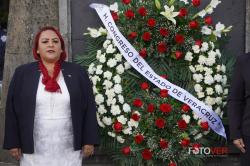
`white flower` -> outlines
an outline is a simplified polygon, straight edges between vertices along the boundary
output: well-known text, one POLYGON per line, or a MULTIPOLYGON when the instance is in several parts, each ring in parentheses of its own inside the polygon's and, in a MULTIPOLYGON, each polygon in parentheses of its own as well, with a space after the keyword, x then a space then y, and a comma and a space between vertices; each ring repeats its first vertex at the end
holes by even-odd
POLYGON ((195 68, 191 65, 190 64, 189 68, 191 72, 195 73, 196 72, 195 68))
POLYGON ((121 64, 117 66, 116 69, 116 70, 118 74, 122 74, 124 72, 124 68, 122 64, 121 64))
POLYGON ((115 59, 118 61, 116 62, 121 62, 122 60, 122 55, 118 53, 119 54, 115 54, 115 59))
POLYGON ((106 53, 111 53, 111 54, 115 52, 116 50, 115 46, 114 48, 113 45, 110 44, 107 48, 106 51, 106 53))
POLYGON ((111 68, 112 68, 117 65, 117 60, 114 58, 112 58, 108 60, 107 65, 108 66, 111 68))
POLYGON ((101 27, 98 29, 99 33, 101 33, 101 35, 107 35, 107 30, 105 28, 101 27))
POLYGON ((179 0, 181 1, 185 3, 185 4, 189 4, 188 0, 179 0))
POLYGON ((219 3, 220 5, 221 1, 217 0, 212 0, 210 3, 211 7, 216 8, 219 3))
POLYGON ((208 7, 206 10, 206 11, 208 14, 212 14, 214 10, 213 9, 212 7, 208 7))
POLYGON ((222 98, 221 97, 217 97, 216 96, 215 101, 218 105, 222 104, 222 98))
POLYGON ((215 114, 216 112, 219 116, 221 112, 221 111, 220 107, 217 107, 215 111, 215 114))
POLYGON ((218 82, 221 82, 222 80, 222 75, 218 74, 217 73, 214 77, 214 80, 218 82))
POLYGON ((190 61, 191 62, 193 58, 192 53, 191 52, 187 52, 185 56, 185 60, 190 61))
POLYGON ((99 115, 100 114, 104 114, 108 112, 107 111, 104 106, 105 105, 100 104, 102 105, 99 105, 98 110, 99 115))
POLYGON ((193 47, 192 45, 192 48, 194 52, 194 53, 198 54, 200 51, 200 47, 198 45, 194 45, 193 47))
POLYGON ((105 55, 107 54, 102 54, 99 58, 99 62, 101 63, 105 63, 106 61, 106 56, 105 55))
POLYGON ((105 86, 104 89, 110 89, 113 85, 113 83, 112 82, 108 80, 104 80, 103 84, 101 84, 105 86))
POLYGON ((188 124, 190 121, 190 116, 188 115, 183 114, 182 117, 184 121, 188 124))
POLYGON ((97 105, 99 105, 103 103, 104 102, 104 98, 102 94, 97 94, 95 97, 95 101, 97 105))
POLYGON ((228 95, 228 89, 224 89, 224 90, 223 94, 226 95, 228 95))
POLYGON ((191 112, 193 113, 193 117, 196 121, 197 119, 198 121, 199 117, 195 112, 191 112))
POLYGON ((207 42, 203 42, 202 45, 201 50, 202 52, 206 52, 207 51, 209 47, 207 42))
POLYGON ((125 134, 131 135, 132 133, 132 129, 133 128, 129 127, 124 129, 121 131, 125 134))
POLYGON ((221 66, 221 70, 224 74, 226 71, 226 66, 222 64, 221 66))
POLYGON ((126 70, 131 68, 131 64, 130 66, 129 62, 125 62, 124 65, 124 67, 126 70))
POLYGON ((227 76, 225 75, 223 75, 222 84, 225 85, 227 84, 227 76))
POLYGON ((123 111, 127 113, 127 112, 131 112, 131 107, 126 103, 124 104, 123 105, 123 111))
POLYGON ((223 92, 222 86, 218 84, 215 85, 215 90, 217 94, 222 94, 223 92))
POLYGON ((124 97, 122 95, 118 95, 118 99, 121 104, 125 103, 124 102, 124 97))
POLYGON ((204 9, 202 10, 198 13, 199 16, 203 18, 206 14, 207 14, 205 10, 204 9))
POLYGON ((215 27, 215 31, 213 31, 213 34, 218 37, 221 37, 221 34, 224 29, 225 29, 225 25, 220 23, 221 22, 218 22, 215 27))
POLYGON ((102 35, 97 29, 88 27, 87 30, 90 32, 88 33, 84 33, 87 34, 91 34, 89 35, 93 38, 96 38, 102 35))
POLYGON ((108 132, 108 135, 112 137, 115 137, 117 135, 113 132, 108 132))
POLYGON ((116 94, 120 94, 122 92, 122 88, 120 84, 115 84, 114 89, 114 90, 116 94))
POLYGON ((118 12, 118 3, 116 2, 112 4, 111 4, 109 8, 110 8, 111 11, 118 12))
POLYGON ((208 52, 208 57, 210 57, 215 58, 217 54, 215 51, 212 50, 208 52))
POLYGON ((96 85, 99 80, 100 82, 100 77, 96 75, 92 77, 91 76, 91 80, 94 86, 95 85, 96 85))
POLYGON ((196 71, 203 72, 204 70, 204 69, 203 65, 196 65, 195 67, 196 71))
POLYGON ((99 126, 104 128, 106 126, 101 122, 99 114, 97 113, 96 115, 98 124, 99 126))
POLYGON ((211 68, 205 67, 204 66, 205 75, 209 75, 213 74, 213 70, 211 68))
POLYGON ((210 85, 214 83, 214 79, 213 78, 211 75, 206 75, 204 81, 205 84, 210 85))
POLYGON ((102 53, 101 50, 97 50, 96 58, 98 61, 102 53))
POLYGON ((171 6, 170 8, 166 5, 163 7, 165 8, 165 12, 161 12, 160 14, 161 14, 167 18, 169 20, 175 24, 176 24, 176 19, 175 21, 174 17, 178 16, 179 12, 174 12, 174 6, 171 6))
POLYGON ((205 99, 205 103, 211 106, 213 106, 215 103, 215 98, 213 98, 209 96, 208 95, 205 99))
POLYGON ((205 95, 204 92, 198 92, 197 94, 198 98, 202 98, 206 96, 205 95))
POLYGON ((105 71, 103 75, 103 78, 108 78, 106 79, 110 80, 112 76, 112 72, 108 71, 105 71))
POLYGON ((107 106, 115 105, 116 103, 116 99, 114 98, 110 98, 112 97, 109 98, 106 100, 107 106))
POLYGON ((125 142, 125 138, 124 140, 121 136, 117 136, 117 141, 121 143, 124 143, 125 142))
POLYGON ((215 64, 216 60, 215 57, 210 57, 206 58, 206 63, 204 63, 208 66, 213 66, 211 65, 215 64))
POLYGON ((214 43, 210 41, 209 43, 211 47, 211 49, 212 51, 215 47, 214 43))
POLYGON ((207 87, 206 90, 207 95, 213 95, 214 93, 214 92, 213 88, 209 87, 207 87))
POLYGON ((123 115, 121 115, 117 117, 117 120, 124 125, 124 123, 125 125, 128 119, 123 115))
POLYGON ((110 99, 111 99, 115 96, 114 89, 108 89, 110 90, 106 90, 105 95, 110 99))
POLYGON ((201 85, 199 84, 195 84, 194 88, 195 90, 195 92, 199 93, 197 92, 202 92, 203 89, 201 85))
POLYGON ((88 72, 89 74, 93 74, 95 72, 96 68, 94 66, 96 65, 93 63, 91 63, 88 68, 88 72))
POLYGON ((96 68, 96 74, 99 75, 103 73, 102 66, 103 65, 98 65, 96 68))
POLYGON ((117 76, 113 77, 114 82, 118 84, 121 83, 121 77, 119 75, 115 75, 117 76))
POLYGON ((196 140, 200 139, 200 137, 201 139, 203 135, 200 133, 198 134, 193 138, 196 140))
POLYGON ((112 124, 112 119, 109 117, 104 116, 102 120, 105 125, 109 125, 108 126, 112 124))
POLYGON ((221 58, 221 53, 219 49, 216 49, 215 51, 218 57, 221 58))
POLYGON ((97 94, 98 92, 98 88, 97 90, 96 85, 95 87, 94 85, 92 89, 94 94, 97 94))
POLYGON ((130 119, 128 122, 128 126, 130 127, 134 127, 137 128, 138 126, 138 122, 133 120, 134 119, 130 119))
POLYGON ((1 36, 1 39, 3 43, 5 43, 7 39, 7 37, 8 36, 5 35, 1 36))
POLYGON ((204 55, 200 55, 198 61, 199 64, 204 65, 206 63, 207 59, 204 55))
POLYGON ((211 35, 212 34, 212 30, 207 27, 208 26, 203 26, 201 32, 206 35, 211 35))
POLYGON ((106 40, 103 44, 103 48, 107 49, 110 44, 111 44, 111 40, 106 40))
POLYGON ((202 74, 193 74, 193 78, 197 83, 201 82, 203 78, 202 74))
POLYGON ((111 107, 111 111, 109 112, 113 113, 111 114, 115 116, 116 115, 120 114, 121 112, 121 111, 118 105, 112 105, 111 107))
POLYGON ((217 65, 216 67, 216 71, 219 72, 221 71, 221 65, 217 65))

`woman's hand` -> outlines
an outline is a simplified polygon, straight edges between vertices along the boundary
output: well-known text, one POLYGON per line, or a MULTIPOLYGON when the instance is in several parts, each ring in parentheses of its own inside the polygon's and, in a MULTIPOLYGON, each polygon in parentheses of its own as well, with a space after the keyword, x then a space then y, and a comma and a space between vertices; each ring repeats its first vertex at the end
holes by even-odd
POLYGON ((94 154, 94 145, 84 145, 82 148, 82 152, 84 157, 88 157, 94 154))
POLYGON ((238 139, 233 140, 234 145, 239 149, 240 149, 242 153, 245 153, 246 151, 244 147, 245 147, 244 143, 242 138, 238 139))
POLYGON ((21 156, 21 149, 19 148, 14 148, 9 150, 10 155, 16 159, 16 160, 20 160, 21 156))

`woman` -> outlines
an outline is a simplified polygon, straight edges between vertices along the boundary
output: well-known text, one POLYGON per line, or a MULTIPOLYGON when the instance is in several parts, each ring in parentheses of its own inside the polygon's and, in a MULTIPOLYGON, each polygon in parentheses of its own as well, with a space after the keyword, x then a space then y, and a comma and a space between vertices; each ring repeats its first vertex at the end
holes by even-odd
POLYGON ((250 104, 250 53, 238 57, 234 67, 234 71, 232 79, 230 91, 228 99, 228 105, 227 107, 229 120, 230 138, 238 149, 242 152, 241 157, 241 166, 249 166, 250 160, 250 104))
POLYGON ((4 148, 9 150, 11 155, 20 161, 20 166, 42 166, 46 165, 57 166, 80 166, 82 163, 82 156, 91 156, 94 152, 94 145, 99 143, 97 120, 96 119, 96 107, 92 91, 92 87, 86 72, 83 68, 76 64, 65 62, 66 55, 64 42, 59 32, 54 27, 44 27, 36 34, 33 50, 34 58, 38 61, 28 64, 22 65, 16 69, 9 87, 6 106, 5 134, 4 143, 4 148))

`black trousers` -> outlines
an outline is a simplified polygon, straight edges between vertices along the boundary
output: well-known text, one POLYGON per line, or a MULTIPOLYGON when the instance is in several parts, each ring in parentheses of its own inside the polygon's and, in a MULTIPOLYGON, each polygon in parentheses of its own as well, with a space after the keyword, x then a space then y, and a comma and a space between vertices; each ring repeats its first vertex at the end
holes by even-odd
POLYGON ((241 166, 250 166, 250 136, 243 136, 243 140, 245 145, 245 148, 246 152, 241 154, 241 166))

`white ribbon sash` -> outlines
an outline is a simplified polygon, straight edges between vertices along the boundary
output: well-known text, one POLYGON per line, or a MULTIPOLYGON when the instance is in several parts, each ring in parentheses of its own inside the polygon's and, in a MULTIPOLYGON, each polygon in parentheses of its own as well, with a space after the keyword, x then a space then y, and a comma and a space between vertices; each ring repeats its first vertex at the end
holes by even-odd
POLYGON ((101 4, 91 3, 90 7, 95 9, 103 23, 113 40, 115 44, 118 48, 120 52, 124 57, 130 64, 135 69, 147 79, 161 89, 168 89, 169 95, 182 102, 187 104, 203 121, 207 121, 211 129, 215 131, 218 134, 226 138, 225 130, 220 118, 212 109, 200 101, 185 90, 173 84, 156 74, 153 70, 134 48, 126 39, 121 33, 115 24, 111 14, 108 6, 101 4))

